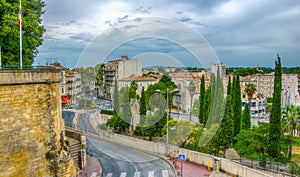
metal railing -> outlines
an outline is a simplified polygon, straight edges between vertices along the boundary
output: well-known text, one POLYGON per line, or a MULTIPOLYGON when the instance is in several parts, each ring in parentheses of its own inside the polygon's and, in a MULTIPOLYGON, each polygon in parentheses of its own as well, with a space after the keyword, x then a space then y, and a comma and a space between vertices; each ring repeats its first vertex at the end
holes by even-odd
MULTIPOLYGON (((22 70, 58 70, 54 67, 50 66, 33 66, 29 65, 27 66, 22 66, 22 70)), ((21 70, 19 65, 2 65, 0 69, 1 70, 21 70)))

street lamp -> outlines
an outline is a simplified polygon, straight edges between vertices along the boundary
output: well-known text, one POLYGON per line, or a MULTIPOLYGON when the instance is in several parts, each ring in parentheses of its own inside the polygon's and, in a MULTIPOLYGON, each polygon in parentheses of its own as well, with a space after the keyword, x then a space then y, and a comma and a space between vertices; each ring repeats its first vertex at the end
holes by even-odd
POLYGON ((167 111, 166 126, 166 155, 168 158, 168 145, 169 147, 168 138, 168 132, 169 134, 168 128, 168 124, 169 112, 168 101, 168 97, 169 93, 178 93, 180 90, 178 88, 171 91, 170 92, 168 88, 164 91, 158 90, 160 89, 155 90, 155 92, 160 93, 166 93, 167 98, 165 99, 167 99, 166 104, 167 111))

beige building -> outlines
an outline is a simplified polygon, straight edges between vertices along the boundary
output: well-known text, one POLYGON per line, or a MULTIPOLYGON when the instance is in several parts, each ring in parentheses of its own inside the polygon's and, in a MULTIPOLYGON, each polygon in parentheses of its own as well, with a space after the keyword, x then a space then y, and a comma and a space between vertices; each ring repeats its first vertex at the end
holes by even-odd
POLYGON ((56 62, 45 66, 45 67, 49 69, 52 69, 60 71, 61 83, 61 89, 62 103, 64 106, 73 103, 77 103, 78 98, 79 99, 81 93, 81 76, 79 72, 73 71, 68 68, 63 67, 60 63, 56 62))
MULTIPOLYGON (((298 86, 298 76, 295 74, 282 74, 282 107, 284 107, 291 104, 293 105, 297 104, 299 99, 298 86)), ((273 97, 274 79, 274 73, 269 73, 271 74, 257 74, 252 77, 253 81, 256 86, 257 92, 263 95, 267 98, 269 97, 273 97)))
POLYGON ((147 90, 149 85, 157 83, 160 80, 158 79, 157 79, 150 77, 134 76, 133 77, 129 77, 121 79, 118 82, 118 88, 121 89, 122 87, 126 87, 126 86, 130 87, 132 81, 136 81, 138 85, 137 94, 139 94, 141 96, 142 87, 144 87, 144 90, 147 90))
POLYGON ((209 79, 206 75, 205 71, 201 71, 203 72, 185 72, 171 73, 170 76, 174 82, 180 89, 180 98, 179 100, 176 96, 173 101, 174 106, 175 105, 179 105, 181 110, 184 112, 190 112, 190 104, 192 98, 192 102, 193 102, 198 99, 200 93, 200 89, 201 79, 202 75, 205 75, 205 82, 206 88, 209 84, 209 79), (192 95, 188 89, 187 89, 191 81, 193 81, 195 84, 196 88, 194 93, 192 95))
POLYGON ((142 74, 142 66, 141 62, 135 59, 128 59, 128 57, 126 56, 121 56, 121 59, 117 60, 110 61, 106 64, 105 81, 105 87, 106 97, 110 99, 112 98, 114 82, 115 78, 118 82, 121 79, 128 77, 139 76, 143 75, 142 74))
POLYGON ((66 82, 67 96, 71 99, 71 103, 77 103, 80 96, 82 92, 81 91, 81 76, 79 72, 70 70, 66 70, 65 73, 66 71, 66 82))

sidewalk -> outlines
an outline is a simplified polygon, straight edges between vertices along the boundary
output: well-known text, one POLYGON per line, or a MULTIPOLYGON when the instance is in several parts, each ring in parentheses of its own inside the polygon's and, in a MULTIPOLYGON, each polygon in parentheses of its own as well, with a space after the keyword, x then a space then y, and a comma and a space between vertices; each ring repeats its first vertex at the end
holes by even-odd
MULTIPOLYGON (((183 161, 183 177, 208 177, 213 172, 212 169, 209 172, 207 168, 208 167, 201 166, 197 164, 190 162, 185 161, 184 163, 183 161)), ((181 177, 180 173, 181 171, 181 161, 176 160, 175 163, 173 163, 177 173, 178 177, 181 177)))
POLYGON ((88 155, 87 154, 87 158, 86 167, 79 173, 78 177, 100 177, 102 172, 102 168, 101 166, 95 157, 88 155))

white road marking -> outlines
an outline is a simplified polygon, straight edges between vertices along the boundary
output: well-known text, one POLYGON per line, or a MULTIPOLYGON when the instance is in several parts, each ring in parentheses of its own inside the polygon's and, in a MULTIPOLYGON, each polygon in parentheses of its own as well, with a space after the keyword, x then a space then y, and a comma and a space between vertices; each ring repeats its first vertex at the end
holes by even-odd
POLYGON ((126 172, 122 172, 124 173, 121 173, 120 177, 126 177, 126 172))
POLYGON ((162 176, 165 177, 169 177, 168 172, 168 170, 163 170, 162 172, 162 176))
POLYGON ((90 177, 96 177, 97 175, 96 171, 95 173, 94 171, 90 177))
POLYGON ((148 177, 154 177, 154 171, 149 171, 148 173, 148 177))
POLYGON ((134 177, 140 177, 140 172, 135 172, 134 175, 134 177))
POLYGON ((113 174, 112 173, 108 173, 106 177, 112 177, 113 174))

